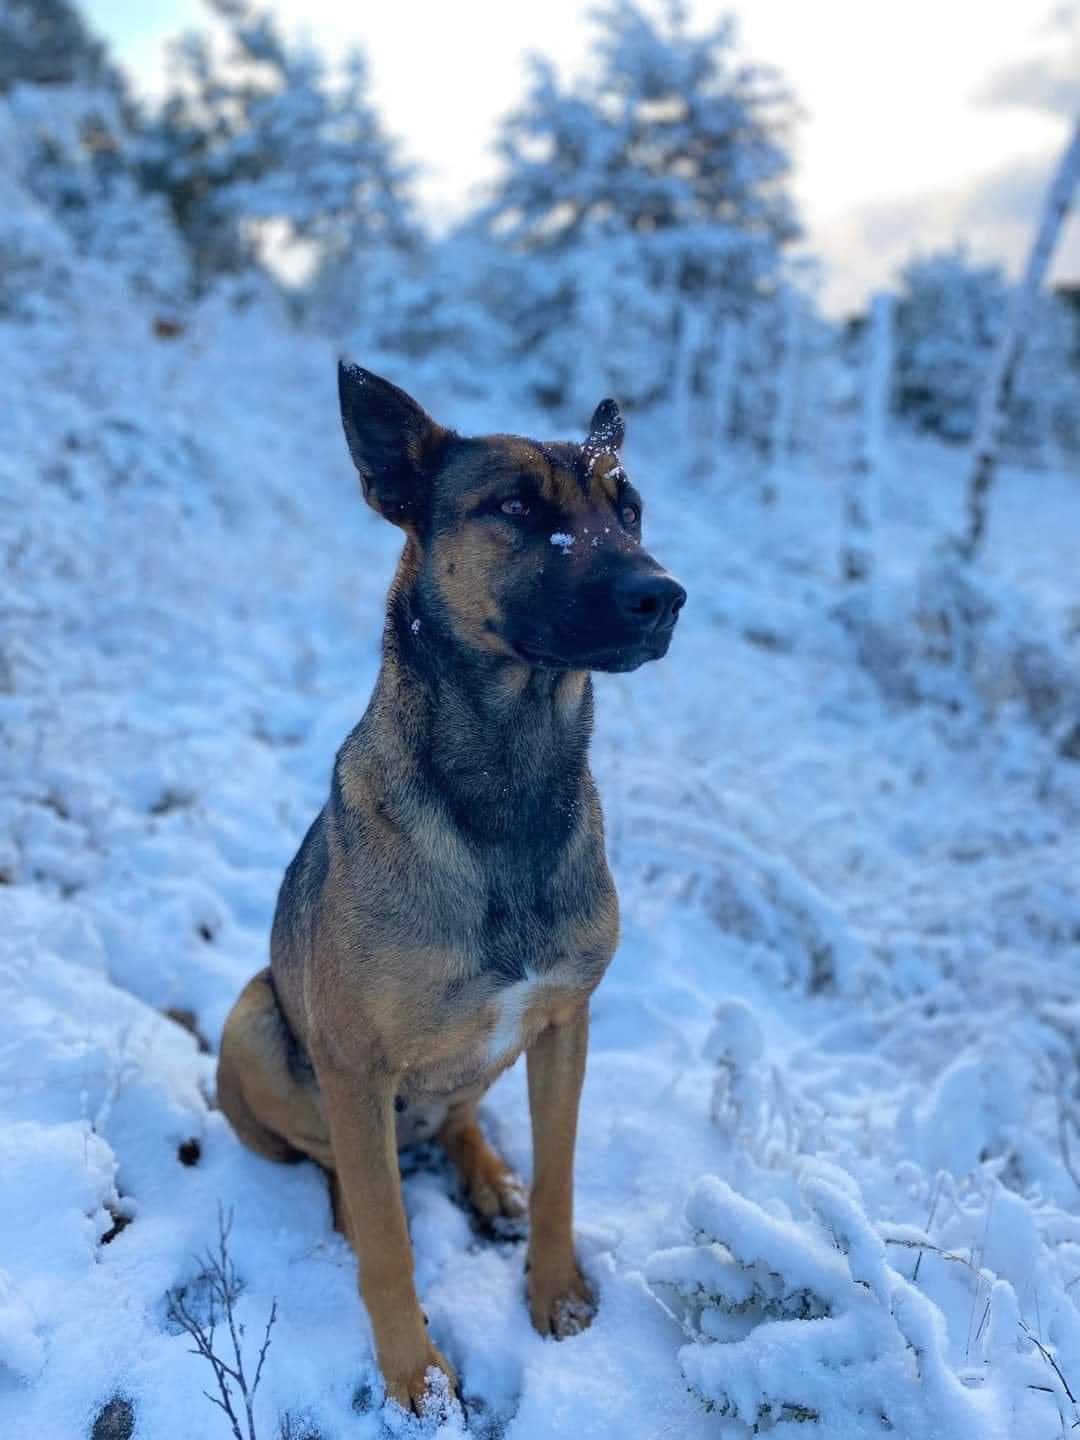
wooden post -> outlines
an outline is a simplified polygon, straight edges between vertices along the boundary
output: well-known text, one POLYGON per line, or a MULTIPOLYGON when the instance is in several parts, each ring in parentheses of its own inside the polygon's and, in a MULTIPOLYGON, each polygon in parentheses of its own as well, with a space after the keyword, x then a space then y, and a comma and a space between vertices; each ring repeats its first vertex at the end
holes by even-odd
POLYGON ((843 579, 852 584, 867 583, 872 577, 872 554, 883 443, 893 368, 893 322, 894 296, 887 292, 880 292, 872 298, 865 334, 865 362, 862 404, 857 423, 855 454, 848 472, 845 500, 845 537, 842 559, 843 579))

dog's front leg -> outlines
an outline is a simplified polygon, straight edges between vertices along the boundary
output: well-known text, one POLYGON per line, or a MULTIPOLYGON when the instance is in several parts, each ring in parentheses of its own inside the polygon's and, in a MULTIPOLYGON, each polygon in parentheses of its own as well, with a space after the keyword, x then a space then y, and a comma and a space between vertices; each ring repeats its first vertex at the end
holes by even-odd
POLYGON ((327 1054, 313 1054, 329 1127, 340 1197, 349 1235, 358 1256, 361 1293, 374 1330, 378 1359, 389 1397, 419 1413, 428 1390, 425 1374, 431 1366, 445 1371, 455 1391, 458 1383, 453 1368, 429 1339, 414 1287, 413 1258, 402 1200, 396 1143, 394 1108, 395 1085, 391 1076, 341 1065, 327 1054))
POLYGON ((569 1022, 546 1029, 527 1051, 528 1088, 533 1138, 533 1180, 530 1198, 530 1233, 527 1264, 527 1289, 532 1323, 541 1334, 554 1334, 558 1339, 576 1333, 590 1325, 595 1308, 589 1288, 577 1265, 573 1243, 573 1163, 580 1095, 584 1077, 588 1040, 588 1006, 586 1002, 569 1022))

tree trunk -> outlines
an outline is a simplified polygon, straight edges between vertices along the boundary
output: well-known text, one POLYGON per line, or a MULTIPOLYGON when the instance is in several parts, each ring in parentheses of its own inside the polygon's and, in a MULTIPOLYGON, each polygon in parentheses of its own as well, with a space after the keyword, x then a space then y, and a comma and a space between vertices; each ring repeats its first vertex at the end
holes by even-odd
POLYGON ((1009 317, 982 393, 968 472, 966 499, 967 528, 959 547, 965 559, 972 561, 982 543, 986 530, 988 498, 994 475, 1002 421, 1009 404, 1013 384, 1038 291, 1044 279, 1080 177, 1080 124, 1078 120, 1048 191, 1038 230, 1021 280, 1013 296, 1009 317))

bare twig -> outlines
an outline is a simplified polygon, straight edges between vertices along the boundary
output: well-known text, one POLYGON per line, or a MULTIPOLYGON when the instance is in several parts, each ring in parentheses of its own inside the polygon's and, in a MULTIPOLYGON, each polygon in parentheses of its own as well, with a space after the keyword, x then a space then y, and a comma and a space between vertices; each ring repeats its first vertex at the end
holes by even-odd
POLYGON ((1020 1327, 1058 1378, 1069 1400, 1075 1407, 1078 1402, 1069 1385, 1054 1356, 1031 1330, 1022 1318, 1019 1322, 1020 1327))
MULTIPOLYGON (((986 1244, 997 1191, 991 1190, 987 1207, 981 1243, 977 1253, 973 1246, 972 1257, 972 1267, 975 1278, 965 1352, 965 1357, 969 1356, 976 1310, 983 1280, 983 1263, 985 1259, 986 1244)), ((987 1307, 989 1308, 989 1294, 991 1282, 987 1281, 988 1294, 987 1307)))
POLYGON ((209 1292, 208 1316, 205 1322, 194 1315, 185 1300, 183 1287, 168 1292, 168 1316, 195 1342, 191 1353, 205 1359, 212 1369, 219 1393, 201 1392, 228 1417, 234 1440, 246 1440, 234 1405, 233 1384, 241 1397, 246 1418, 247 1440, 257 1440, 254 1419, 254 1402, 277 1314, 276 1299, 272 1303, 253 1380, 248 1384, 241 1344, 244 1328, 236 1320, 234 1307, 243 1287, 227 1249, 233 1221, 232 1211, 226 1212, 218 1205, 218 1240, 216 1250, 207 1250, 199 1279, 209 1292), (228 1328, 234 1363, 227 1362, 215 1349, 214 1343, 218 1320, 222 1315, 228 1328))
MULTIPOLYGON (((932 1228, 942 1189, 942 1172, 938 1171, 935 1182, 926 1229, 928 1234, 932 1228)), ((913 1283, 917 1281, 924 1251, 920 1249, 913 1269, 912 1278, 913 1283)))

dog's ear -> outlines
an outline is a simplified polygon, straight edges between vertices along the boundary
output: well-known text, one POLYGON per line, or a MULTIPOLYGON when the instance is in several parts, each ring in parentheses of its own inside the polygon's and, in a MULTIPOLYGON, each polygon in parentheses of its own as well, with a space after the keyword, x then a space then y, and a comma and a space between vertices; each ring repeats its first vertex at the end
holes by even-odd
POLYGON ((354 364, 338 361, 338 385, 342 421, 351 458, 359 474, 365 499, 376 511, 394 523, 408 527, 416 524, 423 509, 431 472, 449 432, 437 424, 408 394, 383 378, 354 364))
POLYGON ((623 420, 615 399, 607 398, 600 402, 593 414, 584 448, 587 459, 591 467, 600 456, 616 454, 622 446, 625 432, 623 420))

